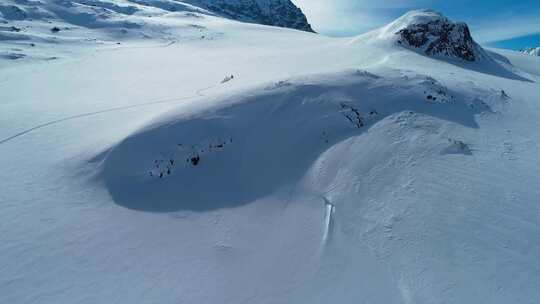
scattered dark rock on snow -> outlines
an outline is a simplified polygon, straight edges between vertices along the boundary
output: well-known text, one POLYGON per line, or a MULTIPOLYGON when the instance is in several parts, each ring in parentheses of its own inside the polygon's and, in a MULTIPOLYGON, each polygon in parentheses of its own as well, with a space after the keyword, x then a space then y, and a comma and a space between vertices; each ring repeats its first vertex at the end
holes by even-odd
POLYGON ((477 52, 478 47, 471 35, 468 26, 464 23, 455 23, 442 16, 441 18, 424 23, 416 24, 412 24, 403 29, 399 30, 396 34, 400 36, 398 43, 402 45, 407 44, 412 47, 422 49, 428 55, 441 55, 459 58, 463 60, 472 62, 479 59, 477 52))
POLYGON ((366 77, 366 78, 377 79, 381 78, 381 77, 375 74, 369 72, 365 70, 358 69, 355 73, 356 75, 366 77))
POLYGON ((365 125, 361 114, 360 111, 352 106, 342 103, 341 106, 343 115, 357 128, 361 128, 365 125))
POLYGON ((265 89, 269 90, 282 88, 287 87, 292 85, 293 84, 288 81, 284 80, 282 80, 275 82, 275 83, 267 88, 265 89))
POLYGON ((197 166, 199 164, 200 160, 200 156, 199 155, 195 155, 197 156, 194 156, 190 158, 190 162, 191 162, 193 166, 197 166))
POLYGON ((57 33, 61 31, 61 29, 55 26, 56 27, 51 28, 51 32, 53 33, 57 33))
POLYGON ((154 160, 152 166, 149 170, 148 173, 150 177, 163 178, 172 174, 174 170, 178 170, 185 167, 183 164, 178 162, 177 160, 185 158, 187 166, 199 166, 203 154, 217 152, 221 151, 232 142, 232 136, 228 139, 218 138, 219 139, 214 139, 209 142, 190 145, 186 145, 178 143, 175 144, 174 152, 170 153, 171 151, 159 153, 162 155, 169 155, 165 158, 159 158, 154 160), (206 147, 203 149, 200 147, 206 147))
POLYGON ((423 81, 422 84, 425 88, 424 94, 427 102, 450 103, 454 101, 454 96, 450 94, 447 88, 431 77, 426 77, 426 80, 423 81))
POLYGON ((448 140, 449 146, 444 149, 444 150, 440 153, 444 155, 447 154, 457 154, 472 155, 472 151, 469 146, 465 143, 463 141, 449 138, 448 140))
POLYGON ((15 26, 7 26, 9 27, 0 26, 0 31, 15 32, 20 32, 21 30, 22 29, 15 26))
MULTIPOLYGON (((363 115, 360 110, 352 106, 345 103, 341 103, 341 112, 350 123, 357 128, 361 128, 365 126, 367 122, 374 119, 379 114, 376 110, 372 110, 367 113, 367 115, 363 115)), ((325 135, 325 133, 322 134, 325 135)))
POLYGON ((8 59, 11 60, 15 60, 20 59, 26 57, 26 55, 21 53, 17 53, 9 52, 7 53, 0 53, 0 58, 8 59))
POLYGON ((329 143, 329 137, 326 131, 323 131, 322 133, 322 137, 321 135, 323 141, 325 142, 323 143, 329 143))

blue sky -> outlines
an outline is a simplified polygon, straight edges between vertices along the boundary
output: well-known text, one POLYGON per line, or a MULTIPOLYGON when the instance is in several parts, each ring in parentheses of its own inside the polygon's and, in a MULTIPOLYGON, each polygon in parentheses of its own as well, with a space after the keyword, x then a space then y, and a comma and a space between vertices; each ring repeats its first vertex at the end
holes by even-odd
POLYGON ((468 23, 476 40, 485 45, 503 48, 519 49, 529 46, 540 46, 540 0, 449 0, 362 0, 291 0, 303 9, 315 30, 321 33, 334 36, 352 36, 384 25, 412 9, 427 8, 436 10, 456 21, 463 21, 468 23))

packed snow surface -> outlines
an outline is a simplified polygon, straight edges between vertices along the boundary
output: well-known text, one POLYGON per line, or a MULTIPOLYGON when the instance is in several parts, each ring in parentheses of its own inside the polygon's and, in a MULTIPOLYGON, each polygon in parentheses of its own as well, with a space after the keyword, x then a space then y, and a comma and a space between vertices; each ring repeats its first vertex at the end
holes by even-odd
MULTIPOLYGON (((128 1, 77 2, 75 11, 61 1, 17 1, 8 2, 37 17, 24 18, 16 8, 2 9, 0 81, 0 303, 476 303, 536 303, 540 301, 540 213, 538 180, 540 176, 540 58, 509 51, 481 49, 486 59, 472 62, 445 56, 433 56, 395 43, 396 23, 356 38, 330 38, 307 32, 232 21, 208 13, 195 6, 177 13, 128 1), (81 9, 76 18, 38 18, 47 12, 73 12, 81 9), (76 27, 67 19, 86 22, 76 27)), ((403 17, 416 20, 432 17, 424 10, 403 17)))

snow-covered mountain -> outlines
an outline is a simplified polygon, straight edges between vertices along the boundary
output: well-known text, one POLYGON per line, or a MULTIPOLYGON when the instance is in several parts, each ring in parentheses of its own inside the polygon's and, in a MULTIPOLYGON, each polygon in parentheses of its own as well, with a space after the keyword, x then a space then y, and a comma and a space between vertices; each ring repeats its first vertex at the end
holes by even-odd
POLYGON ((306 17, 301 10, 289 0, 184 0, 184 2, 205 8, 222 16, 228 17, 237 20, 282 27, 297 29, 305 31, 313 32, 313 30, 308 22, 306 17))
POLYGON ((481 61, 488 58, 486 52, 473 40, 468 27, 465 23, 455 23, 439 13, 431 10, 415 10, 404 15, 393 22, 382 28, 361 36, 360 40, 370 37, 377 40, 383 40, 409 48, 429 56, 439 56, 453 58, 470 62, 477 61, 481 61))
MULTIPOLYGON (((92 28, 105 26, 110 18, 122 18, 122 15, 146 15, 156 13, 155 9, 167 12, 192 11, 215 14, 235 20, 296 29, 313 32, 311 27, 302 11, 289 0, 186 0, 180 1, 170 0, 64 0, 30 1, 7 0, 0 5, 0 21, 34 19, 51 20, 58 19, 74 25, 80 25, 92 28)), ((125 22, 115 24, 119 27, 125 26, 129 28, 132 24, 125 22)))
POLYGON ((535 47, 537 48, 528 48, 521 51, 523 53, 529 55, 536 56, 540 56, 540 47, 535 47))
POLYGON ((535 303, 540 301, 540 247, 539 162, 540 148, 540 58, 510 51, 482 49, 468 39, 463 26, 454 27, 437 13, 414 11, 385 27, 355 38, 332 38, 307 32, 234 21, 189 3, 152 1, 153 5, 122 1, 92 1, 93 5, 62 1, 3 1, 24 10, 24 16, 11 8, 0 29, 0 258, 0 303, 236 303, 428 303, 535 303), (416 37, 426 37, 427 42, 416 46, 416 37))
POLYGON ((283 27, 313 32, 303 12, 288 0, 188 0, 184 1, 168 0, 40 0, 33 1, 18 0, 5 0, 0 3, 0 40, 14 47, 7 48, 0 46, 0 57, 12 60, 26 59, 53 60, 61 56, 62 48, 48 47, 58 44, 72 44, 71 52, 83 45, 91 47, 102 44, 120 44, 124 41, 136 39, 155 40, 162 40, 174 43, 182 39, 214 39, 221 34, 219 30, 207 32, 206 27, 188 21, 199 19, 220 20, 224 17, 240 21, 283 27), (22 48, 17 46, 31 46, 31 48, 22 48))

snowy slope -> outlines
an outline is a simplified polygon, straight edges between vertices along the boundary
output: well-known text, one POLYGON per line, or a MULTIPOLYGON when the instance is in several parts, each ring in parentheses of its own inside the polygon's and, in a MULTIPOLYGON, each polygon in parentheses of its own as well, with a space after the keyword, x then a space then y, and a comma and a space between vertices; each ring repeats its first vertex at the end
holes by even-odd
MULTIPOLYGON (((1 60, 0 87, 0 227, 0 303, 534 303, 539 301, 540 211, 536 181, 540 175, 539 94, 540 66, 535 57, 496 50, 484 50, 488 60, 470 62, 457 58, 427 55, 379 35, 384 29, 351 40, 325 37, 304 32, 237 22, 194 12, 155 14, 135 32, 153 35, 113 39, 114 25, 97 30, 76 29, 58 43, 31 46, 12 40, 1 42, 2 48, 18 48, 30 57, 1 60), (100 41, 89 43, 80 38, 87 34, 96 35, 100 41), (38 59, 55 53, 56 60, 38 59)), ((45 39, 47 35, 35 31, 30 39, 45 39)), ((141 17, 135 14, 125 20, 133 23, 141 17)), ((37 21, 24 21, 36 28, 43 26, 37 21)))
POLYGON ((515 51, 498 49, 492 49, 491 51, 495 52, 503 56, 509 61, 512 66, 518 69, 534 75, 540 75, 540 58, 534 56, 524 55, 523 53, 515 51))
POLYGON ((200 19, 204 19, 208 22, 223 22, 219 16, 247 22, 285 27, 313 32, 302 11, 288 0, 241 0, 214 1, 202 0, 183 1, 165 0, 84 0, 71 1, 63 0, 31 1, 7 0, 0 4, 0 66, 27 61, 53 61, 79 51, 102 46, 116 46, 126 42, 159 42, 165 45, 195 40, 211 40, 222 34, 218 27, 212 32, 204 25, 200 25, 200 19), (67 47, 57 47, 59 43, 67 47))

